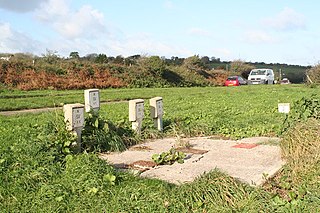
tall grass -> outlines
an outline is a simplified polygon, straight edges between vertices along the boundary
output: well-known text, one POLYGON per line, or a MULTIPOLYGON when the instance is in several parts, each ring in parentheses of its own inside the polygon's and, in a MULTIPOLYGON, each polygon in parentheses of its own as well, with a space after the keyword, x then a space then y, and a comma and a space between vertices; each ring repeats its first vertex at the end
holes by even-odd
POLYGON ((293 173, 299 174, 301 173, 303 174, 310 171, 315 169, 320 163, 320 120, 313 119, 309 119, 305 122, 299 123, 287 132, 284 136, 284 138, 281 144, 282 152, 283 156, 286 160, 288 164, 291 168, 293 173))

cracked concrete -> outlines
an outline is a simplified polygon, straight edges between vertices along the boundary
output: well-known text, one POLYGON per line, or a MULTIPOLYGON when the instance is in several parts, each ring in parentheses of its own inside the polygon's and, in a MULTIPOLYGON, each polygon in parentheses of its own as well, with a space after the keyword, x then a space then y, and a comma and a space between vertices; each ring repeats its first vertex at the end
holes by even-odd
MULTIPOLYGON (((171 183, 180 184, 193 181, 197 177, 216 168, 238 179, 251 185, 261 185, 269 177, 275 174, 285 163, 281 158, 281 149, 276 145, 280 140, 279 138, 257 137, 244 139, 236 141, 232 140, 224 140, 210 139, 210 137, 198 137, 185 139, 190 144, 193 149, 205 150, 209 152, 198 154, 188 153, 184 163, 182 164, 175 163, 172 165, 163 165, 157 166, 141 173, 141 177, 155 178, 164 180, 171 183), (244 145, 243 148, 233 147, 240 144, 244 145), (245 146, 248 144, 257 144, 257 146, 245 146)), ((146 142, 146 143, 137 145, 124 152, 120 153, 101 154, 100 157, 115 165, 127 165, 139 160, 151 161, 152 155, 166 151, 177 144, 176 138, 166 138, 146 142)))

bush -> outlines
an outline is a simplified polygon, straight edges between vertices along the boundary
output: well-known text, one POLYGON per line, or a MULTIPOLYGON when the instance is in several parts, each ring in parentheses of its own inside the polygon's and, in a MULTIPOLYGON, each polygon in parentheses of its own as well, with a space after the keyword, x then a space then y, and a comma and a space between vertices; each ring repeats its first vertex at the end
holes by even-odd
POLYGON ((236 61, 231 62, 231 66, 230 70, 233 72, 238 74, 244 77, 244 78, 248 78, 248 76, 251 70, 255 68, 254 66, 247 64, 243 61, 239 60, 234 60, 236 61))
POLYGON ((311 68, 306 71, 307 79, 306 79, 308 83, 316 84, 320 84, 320 64, 319 64, 315 65, 315 66, 311 68))
MULTIPOLYGON (((115 127, 111 122, 108 122, 99 116, 97 113, 91 112, 85 120, 85 124, 84 129, 82 133, 82 149, 89 152, 94 151, 102 152, 100 151, 124 151, 127 145, 124 139, 120 136, 115 127)), ((130 130, 130 133, 133 137, 133 134, 130 130)))
POLYGON ((285 119, 282 132, 286 131, 296 124, 297 122, 301 122, 305 121, 310 118, 320 119, 320 98, 315 95, 311 95, 310 97, 304 97, 294 102, 293 106, 289 114, 285 119))

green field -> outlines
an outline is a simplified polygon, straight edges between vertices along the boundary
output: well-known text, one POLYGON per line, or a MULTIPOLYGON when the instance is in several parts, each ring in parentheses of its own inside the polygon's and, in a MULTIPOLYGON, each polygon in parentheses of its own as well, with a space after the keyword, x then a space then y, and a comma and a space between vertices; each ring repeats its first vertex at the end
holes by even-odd
MULTIPOLYGON (((101 101, 127 100, 137 98, 145 98, 146 117, 143 124, 142 138, 136 138, 130 129, 128 118, 128 102, 102 104, 100 114, 117 128, 114 133, 121 133, 120 137, 110 134, 106 139, 114 140, 126 137, 124 142, 128 145, 150 137, 216 135, 235 139, 253 136, 278 136, 284 138, 283 148, 286 156, 293 156, 297 148, 291 145, 296 137, 302 145, 306 144, 306 154, 298 159, 306 159, 310 155, 314 161, 301 161, 288 158, 288 164, 278 176, 264 187, 254 188, 239 182, 216 170, 199 178, 193 183, 178 186, 157 180, 141 179, 129 173, 118 172, 97 157, 96 152, 73 154, 64 149, 68 146, 66 142, 74 140, 64 129, 62 121, 62 113, 60 109, 54 112, 37 114, 25 114, 14 116, 0 116, 0 212, 233 212, 298 212, 302 211, 315 212, 320 208, 319 167, 319 150, 307 149, 310 144, 309 137, 301 137, 307 130, 310 136, 313 128, 309 128, 311 124, 319 128, 319 123, 308 123, 308 128, 302 126, 290 132, 282 133, 285 115, 277 112, 277 103, 294 103, 304 97, 320 96, 320 90, 302 85, 260 85, 256 86, 226 87, 167 88, 157 89, 115 89, 101 90, 101 101), (155 96, 162 96, 164 103, 164 131, 161 135, 153 129, 151 120, 148 115, 148 99, 155 96), (296 170, 298 163, 303 165, 296 170), (307 172, 300 168, 308 168, 307 172)), ((38 91, 26 92, 3 90, 0 94, 0 111, 57 106, 61 103, 83 102, 83 91, 38 91)), ((320 137, 317 132, 314 137, 320 137)))

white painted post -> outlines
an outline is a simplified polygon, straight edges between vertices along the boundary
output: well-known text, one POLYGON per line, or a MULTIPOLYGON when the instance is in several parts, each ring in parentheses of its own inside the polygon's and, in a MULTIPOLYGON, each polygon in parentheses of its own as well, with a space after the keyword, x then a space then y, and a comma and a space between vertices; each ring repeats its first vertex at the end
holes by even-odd
POLYGON ((132 129, 138 134, 142 133, 141 132, 142 123, 144 116, 144 100, 142 99, 135 99, 129 101, 129 121, 133 122, 132 123, 132 129))
POLYGON ((279 113, 284 113, 288 114, 290 111, 290 103, 278 103, 278 109, 279 113))
POLYGON ((92 111, 97 112, 99 111, 100 107, 100 98, 99 89, 86 89, 88 90, 84 90, 85 104, 85 111, 88 112, 92 111))
POLYGON ((162 119, 164 111, 163 110, 163 101, 162 97, 154 97, 149 100, 150 106, 150 114, 154 121, 154 125, 159 131, 163 131, 163 119, 162 119))
POLYGON ((76 145, 79 152, 81 149, 81 135, 82 129, 84 125, 84 105, 82 104, 76 103, 78 104, 68 104, 63 106, 64 115, 65 119, 66 125, 67 130, 72 131, 77 135, 77 143, 76 145))

